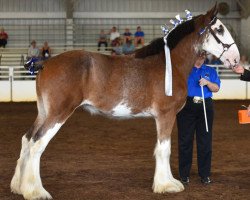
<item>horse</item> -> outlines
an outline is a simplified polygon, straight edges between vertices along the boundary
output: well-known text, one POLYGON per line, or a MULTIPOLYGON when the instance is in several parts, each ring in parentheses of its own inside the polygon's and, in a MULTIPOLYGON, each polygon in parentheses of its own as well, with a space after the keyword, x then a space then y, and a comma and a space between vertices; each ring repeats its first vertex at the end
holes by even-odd
POLYGON ((205 14, 197 16, 179 25, 168 34, 167 43, 170 50, 173 69, 173 96, 166 96, 164 84, 165 78, 165 60, 164 47, 165 43, 162 38, 155 39, 148 45, 137 50, 132 54, 124 56, 112 56, 79 50, 75 50, 63 53, 44 62, 43 69, 39 71, 36 80, 37 104, 38 114, 34 123, 22 138, 22 148, 10 186, 13 193, 20 194, 26 199, 52 199, 51 195, 44 189, 40 176, 40 158, 49 142, 56 134, 60 128, 78 107, 82 107, 94 114, 104 115, 113 118, 123 118, 150 117, 155 119, 157 131, 157 140, 154 152, 156 163, 152 189, 154 193, 179 192, 184 190, 183 184, 173 177, 170 167, 171 141, 171 134, 175 121, 176 115, 185 104, 187 93, 187 88, 186 84, 188 76, 200 51, 204 50, 220 58, 225 66, 233 68, 239 61, 239 51, 233 39, 227 29, 217 17, 217 10, 216 5, 205 14))

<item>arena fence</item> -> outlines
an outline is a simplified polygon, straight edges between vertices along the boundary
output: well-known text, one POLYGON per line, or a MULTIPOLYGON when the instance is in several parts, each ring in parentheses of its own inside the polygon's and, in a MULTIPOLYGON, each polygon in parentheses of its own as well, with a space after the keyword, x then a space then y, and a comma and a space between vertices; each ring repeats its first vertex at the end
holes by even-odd
MULTIPOLYGON (((6 66, 0 66, 0 102, 7 102, 11 101, 15 102, 24 101, 36 101, 36 87, 35 81, 36 75, 32 75, 21 66, 16 66, 12 67, 6 66)), ((215 99, 250 99, 250 83, 245 82, 239 80, 239 75, 233 73, 230 69, 227 69, 219 64, 218 66, 214 66, 220 76, 221 80, 221 88, 219 92, 213 95, 215 99)))

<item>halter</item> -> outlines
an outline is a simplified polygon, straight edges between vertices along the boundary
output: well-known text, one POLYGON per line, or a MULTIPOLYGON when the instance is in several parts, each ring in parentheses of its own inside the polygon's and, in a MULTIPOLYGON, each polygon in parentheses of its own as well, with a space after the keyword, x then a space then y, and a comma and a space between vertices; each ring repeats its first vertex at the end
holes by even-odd
POLYGON ((234 44, 236 43, 234 42, 231 44, 226 44, 221 41, 216 35, 214 31, 215 30, 212 30, 211 26, 214 25, 217 19, 217 17, 214 17, 207 27, 204 29, 208 28, 210 32, 218 44, 221 44, 223 48, 223 51, 220 55, 218 59, 220 59, 223 54, 227 51, 228 51, 230 47, 234 44))

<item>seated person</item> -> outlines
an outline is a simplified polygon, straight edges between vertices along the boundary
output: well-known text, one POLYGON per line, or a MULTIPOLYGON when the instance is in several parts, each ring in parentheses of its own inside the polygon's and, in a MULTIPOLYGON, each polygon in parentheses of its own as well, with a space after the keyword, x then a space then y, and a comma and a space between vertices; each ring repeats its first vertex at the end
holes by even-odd
POLYGON ((120 34, 117 30, 115 26, 111 29, 110 34, 110 39, 111 45, 112 47, 116 46, 116 42, 115 44, 116 40, 115 39, 120 37, 120 34))
POLYGON ((40 54, 39 48, 36 46, 36 41, 34 40, 32 40, 31 44, 28 50, 27 60, 31 59, 32 58, 39 58, 40 54))
POLYGON ((139 47, 138 46, 140 43, 143 47, 144 45, 144 32, 142 31, 140 25, 139 27, 138 25, 137 30, 134 36, 135 36, 135 41, 134 39, 135 47, 139 47))
POLYGON ((121 44, 119 37, 118 39, 117 37, 114 41, 114 43, 117 45, 113 47, 111 53, 111 55, 120 55, 124 52, 121 51, 123 50, 121 44))
POLYGON ((132 40, 127 40, 127 41, 123 46, 123 53, 126 55, 131 53, 134 52, 135 48, 133 44, 132 45, 132 40))
POLYGON ((51 49, 48 45, 48 43, 49 42, 45 41, 43 46, 41 50, 42 58, 44 60, 45 60, 51 57, 51 49))
POLYGON ((108 45, 107 40, 107 36, 104 31, 105 30, 101 30, 100 35, 99 33, 98 47, 98 51, 100 51, 100 48, 103 43, 105 45, 105 49, 107 52, 107 47, 108 45))
POLYGON ((34 40, 32 40, 31 44, 28 50, 27 61, 24 65, 24 68, 30 71, 31 74, 34 74, 37 70, 42 68, 42 66, 40 54, 39 48, 36 45, 36 41, 34 40))
POLYGON ((132 39, 132 33, 128 30, 130 29, 126 28, 124 34, 123 33, 124 38, 123 42, 125 43, 130 40, 132 39))
POLYGON ((6 48, 5 47, 7 43, 8 35, 4 30, 4 28, 1 28, 0 35, 0 47, 6 48))

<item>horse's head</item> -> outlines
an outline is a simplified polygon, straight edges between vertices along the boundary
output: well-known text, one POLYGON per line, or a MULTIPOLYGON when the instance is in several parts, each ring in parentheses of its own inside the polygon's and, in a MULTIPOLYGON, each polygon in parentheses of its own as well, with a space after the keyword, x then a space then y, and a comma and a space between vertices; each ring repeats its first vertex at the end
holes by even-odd
POLYGON ((197 33, 201 35, 203 40, 202 41, 202 49, 214 55, 220 59, 224 64, 227 67, 233 67, 237 64, 239 63, 240 55, 239 56, 239 51, 231 35, 228 30, 225 26, 216 16, 218 12, 217 9, 217 5, 216 5, 204 15, 198 17, 197 21, 196 26, 197 33))

